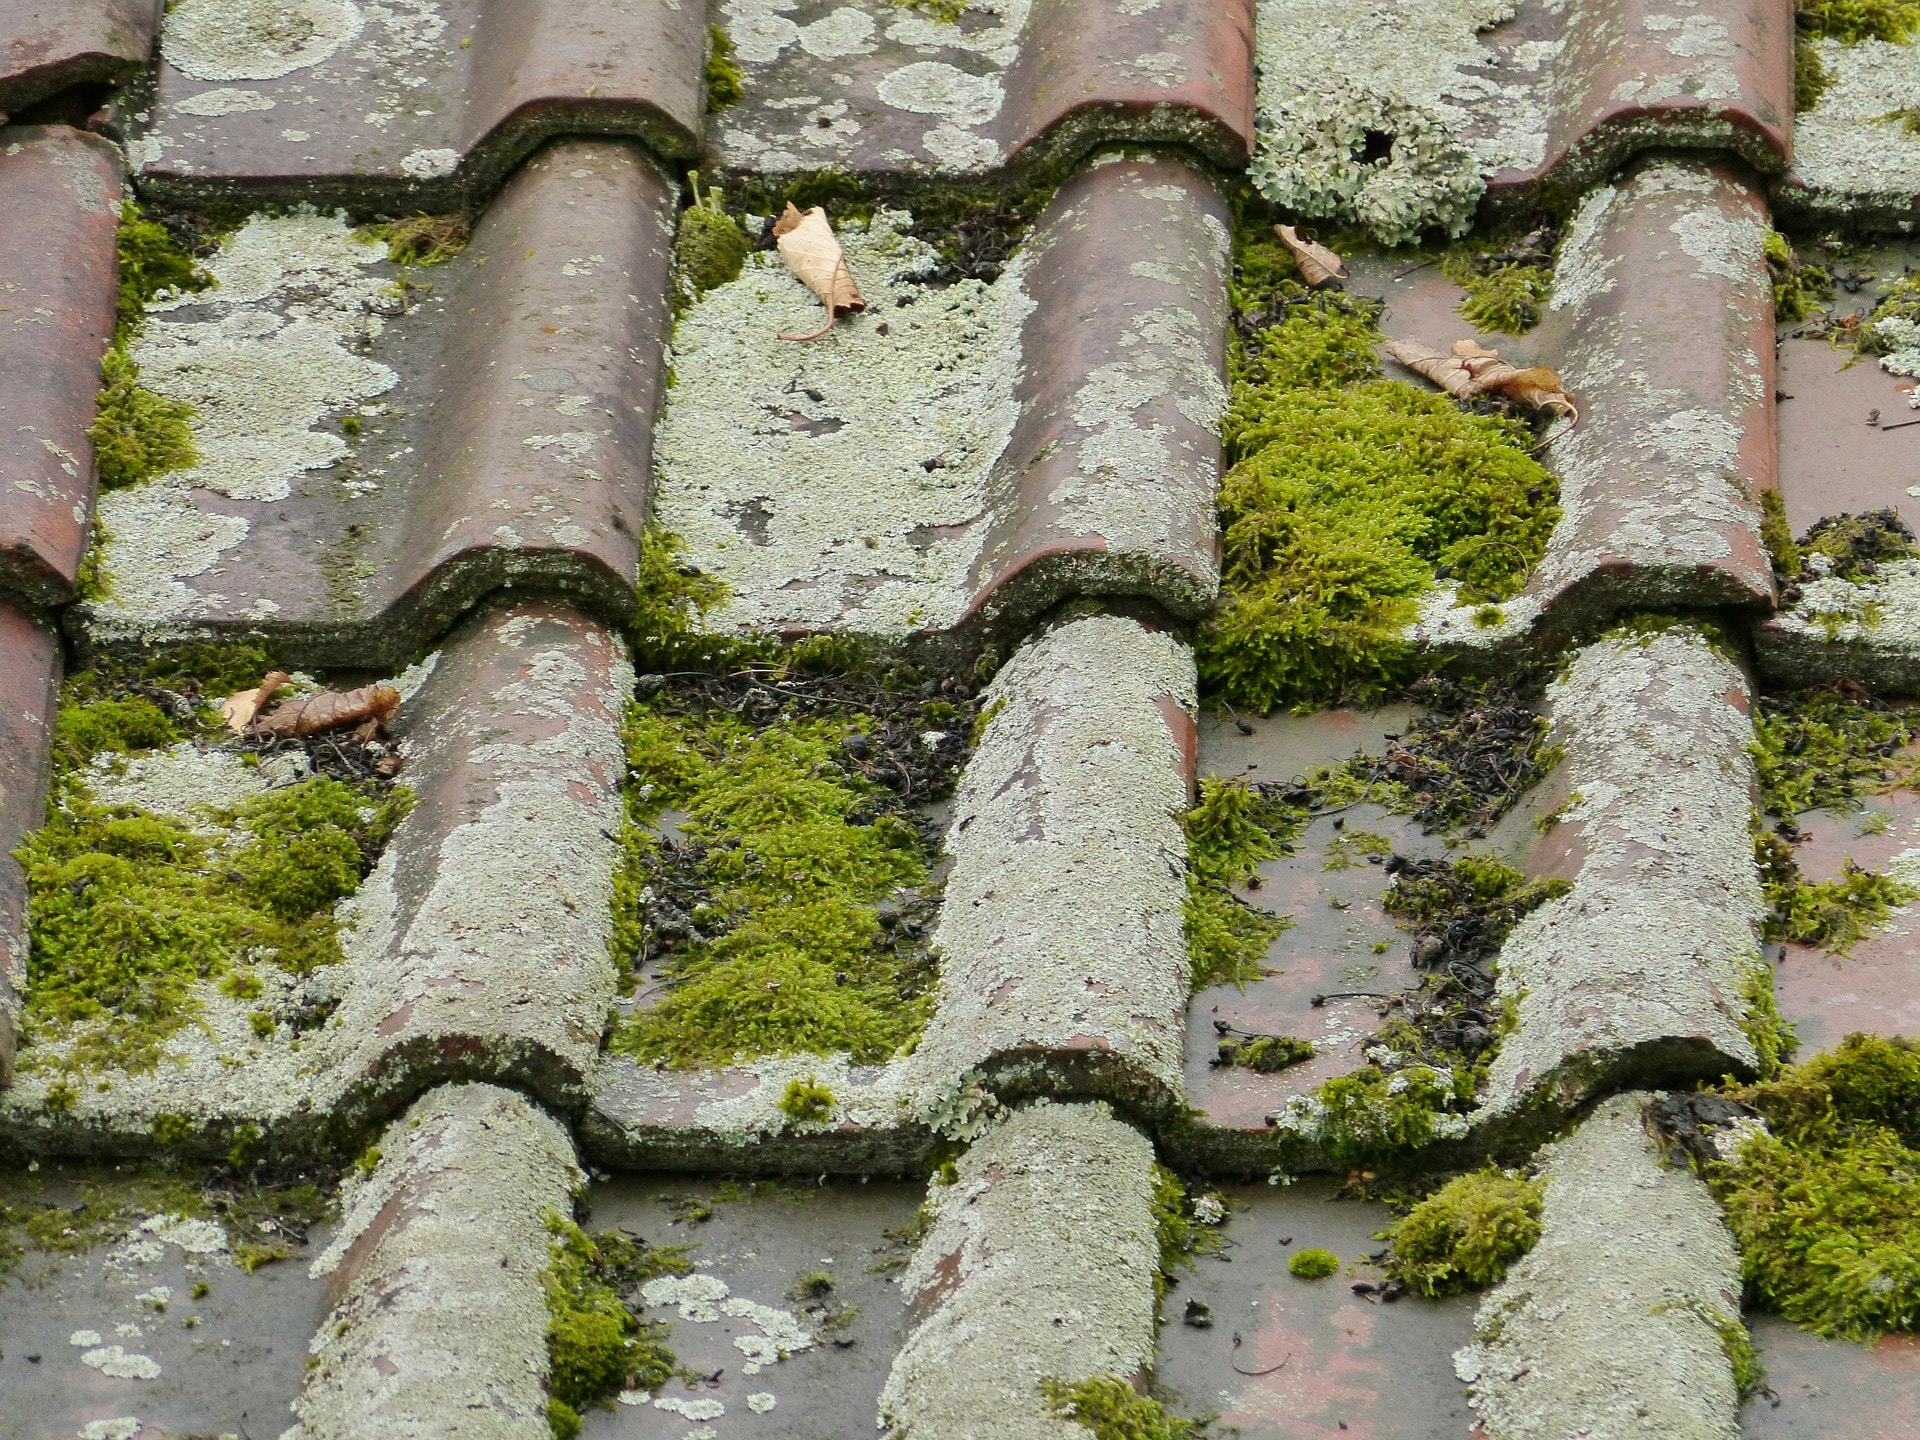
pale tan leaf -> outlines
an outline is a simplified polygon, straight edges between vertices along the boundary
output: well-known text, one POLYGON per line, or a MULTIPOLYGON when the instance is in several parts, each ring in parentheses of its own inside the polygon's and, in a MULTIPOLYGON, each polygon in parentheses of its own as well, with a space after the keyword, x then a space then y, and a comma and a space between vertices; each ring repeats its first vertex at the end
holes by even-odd
POLYGON ((291 678, 286 672, 272 671, 267 674, 260 685, 233 695, 220 704, 220 712, 228 727, 236 734, 244 733, 254 720, 261 708, 269 702, 275 692, 291 678))
POLYGON ((846 264, 844 252, 821 206, 802 213, 789 201, 783 215, 774 223, 773 232, 779 253, 792 272, 814 292, 828 312, 821 330, 802 336, 781 334, 783 340, 811 340, 825 334, 839 314, 865 311, 866 305, 846 264))
POLYGON ((401 702, 400 694, 392 685, 376 683, 345 692, 327 691, 286 701, 267 714, 254 719, 247 732, 254 735, 305 737, 355 725, 368 720, 384 723, 393 717, 401 702))
POLYGON ((1474 381, 1464 362, 1458 357, 1435 349, 1418 340, 1389 340, 1383 348, 1389 357, 1460 399, 1471 398, 1474 381))
POLYGON ((1389 356, 1459 399, 1464 401, 1483 394, 1499 394, 1529 409, 1565 416, 1578 423, 1579 413, 1558 372, 1548 367, 1516 368, 1493 351, 1470 339, 1456 341, 1446 354, 1418 340, 1390 341, 1383 347, 1389 356))
POLYGON ((1301 237, 1296 227, 1277 223, 1274 228, 1276 234, 1289 251, 1298 266, 1307 285, 1316 290, 1336 280, 1344 280, 1348 277, 1341 257, 1329 248, 1301 237))
POLYGON ((1496 381, 1483 381, 1483 390, 1497 391, 1527 408, 1564 415, 1578 422, 1578 409, 1565 389, 1559 372, 1547 367, 1533 367, 1503 376, 1496 381))

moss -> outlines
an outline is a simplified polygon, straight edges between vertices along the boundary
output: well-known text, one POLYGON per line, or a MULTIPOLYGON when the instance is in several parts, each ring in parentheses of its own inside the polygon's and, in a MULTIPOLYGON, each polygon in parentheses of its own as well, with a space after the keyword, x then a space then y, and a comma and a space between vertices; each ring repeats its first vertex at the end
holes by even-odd
POLYGON ((1542 318, 1543 308, 1551 293, 1553 273, 1550 267, 1525 263, 1498 264, 1484 271, 1472 270, 1455 277, 1467 293, 1457 312, 1480 331, 1524 335, 1536 327, 1542 318))
POLYGON ((719 189, 710 186, 704 197, 700 194, 698 171, 689 176, 695 201, 680 215, 675 244, 675 266, 689 299, 737 279, 752 248, 741 226, 721 207, 719 189))
POLYGON ((940 23, 957 24, 966 8, 967 0, 892 0, 893 4, 898 8, 922 14, 940 23))
POLYGON ((1124 1380, 1107 1374, 1070 1383, 1053 1376, 1040 1381, 1040 1390, 1054 1418, 1072 1421, 1088 1429, 1097 1440, 1191 1440, 1202 1432, 1204 1423, 1169 1414, 1159 1401, 1140 1393, 1124 1380))
POLYGON ((1796 26, 1804 34, 1852 43, 1872 38, 1900 44, 1911 38, 1920 24, 1920 4, 1912 0, 1798 0, 1795 9, 1796 26))
POLYGON ((1202 778, 1199 803, 1181 819, 1188 843, 1187 895, 1182 907, 1190 969, 1190 990, 1195 993, 1216 984, 1243 985, 1268 973, 1263 961, 1272 942, 1292 924, 1290 917, 1272 915, 1243 903, 1231 891, 1248 883, 1261 862, 1287 854, 1308 819, 1306 812, 1267 796, 1243 782, 1202 778))
POLYGON ((703 573, 681 560, 685 548, 679 538, 656 526, 649 526, 642 535, 635 591, 635 609, 628 631, 636 669, 668 672, 710 668, 742 655, 744 647, 727 637, 706 632, 705 617, 724 604, 729 594, 725 583, 703 573))
POLYGON ((1764 250, 1772 286, 1776 321, 1795 324, 1811 316, 1832 293, 1832 279, 1824 268, 1800 262, 1790 242, 1776 230, 1768 229, 1764 239, 1764 250))
POLYGON ((858 1063, 877 1063, 914 1042, 932 1008, 933 988, 926 957, 896 944, 879 923, 877 905, 897 892, 927 885, 927 844, 915 826, 896 814, 866 815, 883 790, 849 764, 846 743, 864 733, 863 717, 779 722, 758 731, 725 715, 696 723, 635 707, 625 729, 637 823, 628 834, 627 901, 616 941, 629 961, 643 939, 632 877, 659 871, 671 857, 639 826, 670 805, 687 813, 679 829, 694 848, 710 894, 697 902, 690 918, 696 936, 666 964, 667 994, 617 1032, 614 1048, 647 1060, 680 1066, 723 1062, 777 1053, 849 1051, 858 1063))
POLYGON ((1424 1296, 1437 1297, 1467 1289, 1483 1289, 1501 1281, 1512 1264, 1534 1246, 1541 1234, 1544 1185, 1491 1165, 1485 1169, 1455 1178, 1433 1195, 1423 1200, 1379 1237, 1392 1246, 1386 1265, 1387 1272, 1424 1296))
POLYGON ((1156 1301, 1162 1299, 1174 1282, 1180 1268, 1191 1264, 1196 1256, 1216 1254, 1221 1250, 1220 1237, 1214 1228, 1197 1220, 1189 1192, 1176 1174, 1157 1162, 1152 1169, 1153 1190, 1149 1206, 1154 1219, 1158 1260, 1155 1278, 1156 1301))
POLYGON ((779 1109, 797 1123, 818 1123, 829 1119, 836 1100, 831 1090, 811 1075, 802 1080, 798 1078, 790 1080, 778 1104, 779 1109))
POLYGON ((1777 489, 1769 488, 1760 491, 1762 514, 1761 537, 1776 573, 1792 577, 1802 568, 1802 556, 1794 540, 1782 497, 1777 489))
POLYGON ((130 201, 123 203, 116 231, 118 286, 116 305, 116 344, 135 336, 145 323, 148 304, 166 292, 199 293, 217 284, 214 279, 162 224, 148 218, 139 206, 130 201))
POLYGON ((373 224, 362 228, 359 233, 368 240, 385 244, 389 261, 394 264, 432 266, 451 260, 465 249, 470 239, 470 221, 464 213, 436 215, 418 213, 397 220, 373 224))
POLYGON ((706 111, 712 114, 736 104, 744 97, 744 72, 733 58, 735 47, 727 33, 718 24, 709 26, 709 43, 705 66, 705 79, 707 90, 706 111))
POLYGON ((1908 1040, 1854 1034, 1831 1051, 1759 1085, 1724 1088, 1716 1093, 1763 1118, 1767 1129, 1745 1139, 1731 1159, 1709 1159, 1701 1168, 1723 1206, 1738 1245, 1749 1301, 1822 1335, 1863 1340, 1894 1330, 1912 1330, 1920 1319, 1920 1119, 1920 1045, 1908 1040))
POLYGON ((1796 1028, 1779 1012, 1774 987, 1772 970, 1756 957, 1753 970, 1743 991, 1744 1010, 1741 1025, 1756 1050, 1758 1078, 1764 1080, 1773 1078, 1793 1056, 1799 1044, 1796 1028))
POLYGON ((1905 753, 1917 737, 1910 710, 1890 706, 1854 686, 1845 683, 1779 696, 1763 696, 1759 703, 1752 749, 1764 808, 1775 816, 1790 817, 1815 808, 1852 809, 1860 797, 1914 784, 1920 777, 1920 761, 1905 753))
POLYGON ((53 759, 56 770, 69 771, 85 767, 99 754, 131 755, 172 743, 181 737, 175 723, 155 702, 140 695, 126 698, 60 705, 56 715, 53 759))
POLYGON ((541 1279, 550 1319, 547 1334, 551 1404, 548 1415, 556 1437, 579 1433, 580 1411, 596 1404, 611 1409, 614 1396, 624 1389, 657 1389, 674 1374, 678 1363, 662 1341, 663 1327, 642 1322, 620 1298, 650 1277, 686 1273, 691 1268, 681 1247, 653 1248, 613 1231, 589 1237, 577 1224, 549 1211, 550 1261, 541 1279))
POLYGON ((1322 867, 1323 871, 1340 871, 1351 869, 1356 864, 1369 859, 1382 860, 1393 852, 1391 841, 1378 833, 1341 827, 1327 843, 1322 867))
POLYGON ((138 369, 125 350, 117 347, 108 350, 102 360, 102 387, 96 399, 96 416, 87 432, 95 450, 101 487, 108 490, 129 487, 164 473, 194 466, 200 461, 189 423, 197 411, 192 405, 159 396, 138 383, 138 369))
POLYGON ((1390 1073, 1376 1064, 1326 1081, 1313 1095, 1323 1110, 1313 1138, 1339 1164, 1358 1166, 1426 1146, 1441 1132, 1436 1120, 1454 1103, 1472 1100, 1471 1079, 1458 1072, 1421 1063, 1390 1073))
POLYGON ((1760 1388, 1765 1372, 1757 1354, 1750 1332, 1740 1319, 1715 1318, 1712 1322, 1719 1336, 1733 1376, 1738 1400, 1743 1402, 1760 1388))
POLYGON ((1804 114, 1815 108, 1831 83, 1831 78, 1817 47, 1808 35, 1796 34, 1794 50, 1794 100, 1796 113, 1804 114))
POLYGON ((1866 870, 1846 858, 1839 880, 1807 883, 1801 876, 1789 845, 1781 837, 1755 827, 1755 852, 1769 913, 1763 927, 1764 938, 1814 946, 1844 956, 1854 943, 1886 925, 1894 909, 1920 897, 1920 888, 1888 875, 1866 870))
POLYGON ((1220 1064, 1239 1067, 1262 1073, 1275 1073, 1311 1059, 1315 1053, 1313 1041, 1297 1037, 1263 1035, 1244 1039, 1227 1039, 1220 1042, 1218 1048, 1218 1060, 1220 1064))
POLYGON ((1307 1248, 1295 1252, 1288 1261, 1288 1272, 1297 1278, 1308 1280, 1317 1280, 1329 1278, 1337 1274, 1341 1268, 1341 1262, 1337 1254, 1322 1248, 1307 1248))
POLYGON ((1815 523, 1799 542, 1804 570, 1820 571, 1807 563, 1815 556, 1824 557, 1824 572, 1852 582, 1875 578, 1879 564, 1920 557, 1913 533, 1895 510, 1888 508, 1876 511, 1825 517, 1815 523))
POLYGON ((1412 861, 1398 865, 1381 902, 1385 912, 1412 921, 1416 935, 1434 935, 1454 958, 1473 962, 1494 957, 1520 919, 1541 905, 1570 892, 1571 883, 1559 878, 1535 879, 1489 856, 1468 854, 1451 861, 1412 861))
POLYGON ((1419 656, 1402 635, 1438 578, 1453 579, 1467 601, 1503 600, 1518 591, 1558 518, 1556 481, 1528 452, 1523 427, 1493 416, 1470 413, 1446 396, 1366 376, 1376 373, 1374 312, 1342 297, 1304 294, 1295 302, 1285 288, 1255 304, 1254 315, 1274 318, 1234 346, 1232 399, 1224 428, 1234 461, 1218 498, 1224 530, 1222 603, 1198 636, 1197 657, 1206 687, 1233 703, 1265 711, 1277 705, 1377 698, 1413 679, 1419 656))

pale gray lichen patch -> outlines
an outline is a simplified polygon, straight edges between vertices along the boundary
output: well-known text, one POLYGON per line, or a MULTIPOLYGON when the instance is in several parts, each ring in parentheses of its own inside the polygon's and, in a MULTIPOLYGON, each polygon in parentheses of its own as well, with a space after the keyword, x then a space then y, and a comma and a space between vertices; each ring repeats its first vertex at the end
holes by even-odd
POLYGON ((174 477, 165 477, 145 485, 102 493, 97 514, 108 533, 107 564, 113 583, 110 596, 92 602, 103 626, 96 633, 106 636, 141 633, 142 622, 170 620, 224 600, 223 596, 198 594, 182 581, 208 572, 245 539, 251 527, 245 518, 202 511, 191 502, 191 487, 174 477))
POLYGON ((1748 829, 1752 805, 1750 697, 1741 671, 1694 631, 1676 627, 1646 637, 1606 639, 1579 652, 1564 678, 1549 688, 1553 743, 1566 749, 1567 785, 1578 798, 1561 817, 1581 859, 1571 892, 1522 918, 1499 956, 1498 994, 1517 1007, 1518 1023, 1490 1067, 1485 1116, 1515 1111, 1570 1065, 1602 1068, 1628 1052, 1682 1046, 1703 1050, 1699 1065, 1709 1073, 1757 1062, 1742 1025, 1765 909, 1748 829))
POLYGON ((1814 108, 1795 117, 1793 177, 1811 192, 1803 201, 1819 211, 1843 215, 1857 209, 1891 212, 1910 212, 1920 198, 1920 138, 1909 129, 1905 119, 1920 96, 1920 46, 1869 39, 1850 45, 1832 40, 1814 41, 1831 82, 1814 108))
POLYGON ((657 518, 685 541, 689 560, 726 581, 733 593, 725 618, 745 630, 797 625, 892 635, 953 624, 972 598, 964 581, 983 541, 988 477, 1013 431, 1020 364, 1020 324, 1032 310, 1018 257, 991 287, 969 279, 938 290, 911 283, 937 263, 933 248, 905 233, 910 216, 881 210, 869 228, 842 231, 850 269, 869 302, 866 314, 843 317, 825 339, 798 346, 777 337, 817 328, 819 302, 773 255, 754 256, 739 279, 707 292, 675 328, 672 359, 676 376, 656 438, 657 518))
POLYGON ((1302 216, 1361 223, 1390 245, 1411 241, 1428 225, 1463 234, 1485 187, 1485 175, 1504 169, 1535 170, 1546 155, 1546 117, 1533 77, 1542 57, 1529 55, 1530 67, 1507 62, 1478 36, 1514 14, 1509 0, 1261 0, 1256 40, 1260 77, 1256 118, 1259 143, 1249 173, 1266 198, 1302 216), (1366 159, 1383 142, 1391 146, 1385 157, 1366 159))
POLYGON ((1799 597, 1791 607, 1774 613, 1754 634, 1762 665, 1769 677, 1792 686, 1825 684, 1844 676, 1881 692, 1911 693, 1920 677, 1920 560, 1882 562, 1873 577, 1853 582, 1830 574, 1801 581, 1799 597))
POLYGON ((1545 609, 1537 595, 1521 594, 1495 605, 1458 602, 1459 586, 1452 582, 1442 582, 1420 598, 1418 615, 1404 633, 1410 643, 1428 649, 1468 652, 1502 650, 1524 639, 1545 609))
POLYGON ((1097 1375, 1131 1377, 1150 1365, 1154 1348, 1154 1276, 1159 1257, 1151 1208, 1153 1149, 1147 1140, 1100 1105, 1040 1104, 1018 1111, 983 1137, 957 1162, 957 1178, 933 1189, 934 1221, 899 1283, 923 1312, 896 1358, 880 1399, 881 1423, 897 1435, 966 1436, 973 1440, 1086 1440, 1084 1428, 1052 1415, 1039 1386, 1046 1377, 1075 1381, 1097 1375))
POLYGON ((160 49, 165 60, 186 75, 208 81, 273 79, 321 63, 359 35, 366 17, 353 0, 180 0, 167 8, 160 49))
POLYGON ((368 1178, 348 1181, 341 1226, 311 1270, 315 1277, 334 1275, 339 1300, 311 1344, 315 1365, 293 1407, 300 1421, 282 1440, 327 1440, 351 1434, 443 1434, 454 1416, 461 1432, 494 1440, 549 1440, 546 1393, 548 1312, 541 1282, 550 1257, 549 1215, 571 1216, 571 1193, 583 1179, 564 1128, 515 1092, 484 1085, 454 1085, 427 1094, 379 1138, 379 1161, 368 1178))
POLYGON ((1188 804, 1187 758, 1177 728, 1189 724, 1196 703, 1193 661, 1187 647, 1128 618, 1098 616, 1067 623, 1016 652, 982 697, 990 720, 960 783, 946 845, 952 864, 933 944, 942 959, 937 1009, 916 1052, 903 1063, 929 1095, 996 1053, 1033 1049, 1110 1051, 1161 1095, 1179 1095, 1187 964, 1183 935, 1185 840, 1176 817, 1188 804), (1093 902, 1098 919, 1090 924, 1086 907, 1063 897, 1093 902))
POLYGON ((250 765, 234 750, 208 747, 188 739, 168 748, 133 757, 98 755, 83 777, 91 799, 104 806, 133 806, 205 827, 210 812, 234 810, 246 800, 268 792, 277 777, 287 784, 301 775, 250 765))
POLYGON ((1492 1440, 1578 1435, 1597 1440, 1736 1440, 1738 1395, 1722 1336, 1739 1325, 1740 1270, 1732 1239, 1710 1194, 1688 1167, 1667 1165, 1646 1131, 1644 1092, 1609 1098, 1573 1135, 1541 1152, 1546 1182, 1542 1238, 1483 1304, 1476 1318, 1476 1340, 1455 1355, 1457 1374, 1473 1388, 1479 1423, 1492 1440))

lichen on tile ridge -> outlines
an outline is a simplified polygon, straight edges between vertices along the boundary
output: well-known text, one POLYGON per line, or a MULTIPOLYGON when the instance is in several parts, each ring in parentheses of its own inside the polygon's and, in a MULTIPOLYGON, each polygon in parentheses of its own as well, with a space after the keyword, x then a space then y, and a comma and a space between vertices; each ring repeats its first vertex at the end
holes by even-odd
POLYGON ((1132 1376, 1150 1365, 1154 1352, 1155 1275, 1160 1261, 1153 1215, 1153 1153, 1150 1143, 1101 1104, 1038 1104, 1014 1112, 960 1156, 954 1181, 932 1187, 932 1223, 900 1280, 902 1292, 922 1305, 879 1398, 882 1424, 929 1434, 967 1433, 985 1440, 1085 1440, 1085 1431, 1051 1415, 1040 1382, 1049 1377, 1132 1376))
POLYGON ((1535 169, 1545 157, 1547 115, 1532 83, 1504 83, 1496 53, 1477 36, 1514 15, 1508 0, 1423 0, 1391 6, 1342 0, 1261 0, 1256 46, 1261 78, 1257 112, 1258 146, 1249 174, 1268 200, 1303 217, 1362 224, 1386 245, 1404 244, 1432 225, 1460 235, 1468 228, 1485 186, 1483 175, 1506 168, 1535 169), (1366 159, 1372 135, 1386 135, 1392 148, 1383 160, 1366 159))
POLYGON ((1655 1433, 1709 1440, 1737 1440, 1737 1390, 1724 1335, 1739 1324, 1739 1260, 1724 1220, 1705 1186, 1689 1171, 1668 1165, 1645 1129, 1646 1093, 1625 1093, 1605 1100, 1571 1135, 1540 1152, 1545 1194, 1541 1239, 1482 1304, 1475 1320, 1475 1340, 1454 1356, 1457 1375, 1471 1386, 1478 1422, 1493 1440, 1552 1434, 1617 1435, 1655 1433))
POLYGON ((1742 1024, 1749 979, 1760 965, 1758 939, 1764 906, 1747 828, 1754 782, 1747 685, 1739 670, 1696 632, 1676 626, 1644 637, 1605 639, 1580 651, 1550 691, 1554 742, 1566 749, 1567 783, 1581 797, 1560 820, 1576 832, 1581 862, 1571 893, 1524 918, 1501 952, 1498 994, 1517 1005, 1518 1023, 1493 1063, 1483 1118, 1511 1118, 1532 1104, 1574 1101, 1624 1067, 1655 1067, 1674 1081, 1756 1068, 1758 1055, 1742 1024))
POLYGON ((1920 50, 1914 42, 1866 38, 1854 44, 1823 38, 1804 42, 1816 55, 1829 80, 1813 109, 1797 115, 1794 130, 1794 183, 1783 189, 1780 202, 1784 212, 1878 228, 1893 226, 1920 201, 1920 138, 1906 118, 1914 112, 1916 84, 1920 84, 1920 50))

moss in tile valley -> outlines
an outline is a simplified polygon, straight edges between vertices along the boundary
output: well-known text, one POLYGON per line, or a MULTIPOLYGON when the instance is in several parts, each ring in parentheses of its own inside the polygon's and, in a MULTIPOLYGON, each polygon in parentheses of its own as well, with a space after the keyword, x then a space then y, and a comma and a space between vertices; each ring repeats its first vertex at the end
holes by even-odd
POLYGON ((1317 1280, 1329 1278, 1338 1273, 1341 1267, 1341 1262, 1337 1254, 1323 1248, 1307 1248, 1294 1252, 1289 1258, 1287 1268, 1289 1273, 1298 1279, 1317 1280))
POLYGON ((549 1211, 550 1261, 541 1279, 549 1314, 547 1335, 550 1398, 548 1418, 555 1440, 570 1440, 581 1432, 583 1411, 596 1405, 612 1410, 615 1397, 624 1389, 656 1390, 677 1371, 677 1361, 664 1342, 665 1326, 639 1319, 629 1299, 649 1278, 687 1274, 692 1267, 683 1247, 654 1247, 615 1231, 590 1236, 568 1218, 549 1211))
POLYGON ((1224 429, 1232 466, 1219 492, 1224 554, 1221 602, 1198 636, 1196 654, 1206 691, 1248 709, 1379 699, 1414 678, 1420 658, 1405 636, 1424 595, 1443 579, 1455 583, 1462 603, 1498 602, 1518 592, 1559 516, 1556 480, 1531 456, 1532 433, 1514 421, 1464 408, 1447 396, 1378 377, 1379 301, 1305 289, 1277 240, 1245 220, 1237 225, 1232 298, 1236 328, 1229 355, 1231 398, 1224 429))
POLYGON ((1481 331, 1523 336, 1539 324, 1552 288, 1554 251, 1560 237, 1559 226, 1541 216, 1541 223, 1529 228, 1511 224, 1475 233, 1446 247, 1438 261, 1441 271, 1467 293, 1457 310, 1460 315, 1481 331))
POLYGON ((1756 820, 1754 831, 1756 859, 1769 912, 1762 928, 1765 939, 1814 946, 1838 955, 1847 955, 1853 944, 1887 925, 1895 909, 1920 898, 1920 888, 1885 873, 1870 871, 1845 859, 1839 879, 1811 883, 1801 876, 1790 843, 1776 831, 1765 828, 1756 820))
POLYGON ((1191 1265, 1197 1256, 1219 1254, 1223 1242, 1216 1226, 1226 1217, 1225 1203, 1216 1195, 1193 1196, 1177 1174, 1166 1166, 1156 1163, 1152 1170, 1153 1192, 1149 1203, 1154 1220, 1158 1258, 1155 1280, 1156 1303, 1164 1297, 1174 1282, 1181 1267, 1191 1265))
POLYGON ((1920 25, 1920 4, 1912 0, 1799 0, 1795 7, 1796 28, 1803 34, 1851 43, 1872 39, 1901 43, 1911 39, 1920 25))
POLYGON ((1796 112, 1803 114, 1815 108, 1831 83, 1831 76, 1811 36, 1799 32, 1795 37, 1794 56, 1794 102, 1796 112))
POLYGON ((941 23, 957 25, 967 6, 967 0, 890 0, 897 8, 915 12, 941 23))
POLYGON ((1857 809, 1859 798, 1914 785, 1920 778, 1920 759, 1908 752, 1919 735, 1912 708, 1892 706, 1847 681, 1834 685, 1760 698, 1754 723, 1755 738, 1751 747, 1765 810, 1784 818, 1821 808, 1842 812, 1857 809))
POLYGON ((836 1101, 831 1089, 818 1081, 817 1077, 811 1075, 803 1079, 797 1078, 790 1080, 777 1107, 791 1119, 801 1123, 821 1123, 831 1116, 836 1101))
POLYGON ((1729 1085, 1682 1102, 1717 1127, 1717 1147, 1693 1147, 1695 1160, 1723 1207, 1737 1243, 1749 1302, 1825 1336, 1862 1340, 1920 1326, 1920 1043, 1855 1033, 1832 1050, 1752 1086, 1729 1085))
POLYGON ((1168 1412, 1162 1402, 1133 1388, 1126 1380, 1110 1375, 1098 1375, 1071 1383, 1054 1376, 1040 1381, 1041 1393, 1053 1418, 1074 1422, 1087 1429, 1096 1440, 1195 1440, 1204 1433, 1208 1421, 1183 1418, 1168 1412))
POLYGON ((386 245, 388 260, 394 264, 432 266, 450 261, 465 249, 471 237, 471 221, 464 212, 433 215, 420 212, 393 220, 376 222, 360 228, 357 233, 364 239, 386 245))
POLYGON ((333 905, 355 891, 411 803, 411 791, 375 781, 316 776, 225 806, 210 804, 196 823, 97 798, 91 779, 97 757, 133 757, 191 738, 204 745, 230 745, 204 702, 259 679, 267 661, 254 648, 201 645, 179 655, 119 663, 106 660, 66 682, 54 732, 55 779, 46 824, 25 838, 14 854, 25 868, 31 942, 24 1020, 28 1040, 55 1048, 23 1053, 23 1067, 47 1063, 64 1072, 107 1067, 152 1068, 167 1041, 201 1013, 200 984, 214 981, 234 999, 248 1000, 261 991, 253 966, 266 962, 299 976, 341 958, 333 905))
POLYGON ((705 68, 705 78, 707 90, 706 109, 708 113, 715 113, 739 103, 744 97, 744 72, 734 57, 735 46, 723 28, 715 24, 709 26, 708 35, 709 42, 705 68))
POLYGON ((1769 229, 1764 236, 1764 248, 1773 294, 1775 318, 1779 322, 1792 324, 1810 318, 1832 296, 1833 280, 1824 267, 1801 261, 1789 239, 1776 230, 1769 229))
POLYGON ((1195 993, 1217 984, 1243 985, 1267 973, 1264 962, 1269 946, 1293 921, 1246 904, 1232 892, 1253 878, 1259 864, 1288 853, 1311 816, 1305 811, 1242 781, 1210 778, 1201 779, 1199 803, 1181 818, 1188 845, 1187 893, 1182 912, 1190 967, 1190 990, 1195 993))
POLYGON ((725 211, 721 188, 711 185, 702 194, 699 171, 689 174, 693 203, 680 214, 673 254, 677 280, 676 293, 683 303, 696 299, 707 291, 737 279, 753 246, 737 220, 725 211))
POLYGON ((616 889, 614 957, 625 971, 659 983, 659 998, 616 1028, 614 1049, 663 1066, 707 1065, 780 1053, 849 1053, 856 1063, 877 1063, 913 1045, 931 1012, 937 976, 928 936, 937 895, 929 869, 937 838, 918 807, 950 789, 968 753, 974 706, 969 682, 926 680, 900 667, 834 669, 844 647, 825 642, 789 651, 784 661, 729 672, 646 677, 626 725, 629 821, 616 889))
POLYGON ((1417 1204, 1377 1238, 1388 1241, 1391 1250, 1385 1265, 1388 1275, 1429 1298, 1497 1285, 1510 1267, 1541 1237, 1544 1184, 1519 1173, 1492 1166, 1457 1177, 1417 1204))

